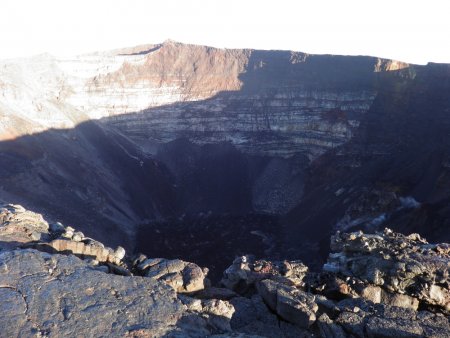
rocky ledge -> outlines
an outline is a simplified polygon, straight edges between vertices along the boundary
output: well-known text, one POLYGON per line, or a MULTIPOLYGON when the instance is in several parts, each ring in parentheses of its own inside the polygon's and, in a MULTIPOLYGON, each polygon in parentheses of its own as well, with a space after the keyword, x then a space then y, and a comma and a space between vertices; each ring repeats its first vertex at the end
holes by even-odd
POLYGON ((120 337, 388 337, 448 337, 450 333, 449 315, 450 309, 450 244, 431 244, 416 234, 405 236, 386 229, 383 233, 367 234, 360 232, 335 234, 331 240, 331 253, 321 272, 311 272, 301 261, 269 261, 247 256, 237 258, 225 272, 220 287, 211 286, 207 278, 208 270, 188 262, 137 255, 130 257, 121 246, 113 250, 73 229, 58 223, 49 223, 40 215, 26 210, 20 206, 3 204, 0 208, 0 298, 0 337, 59 337, 66 336, 97 337, 101 336, 120 337))

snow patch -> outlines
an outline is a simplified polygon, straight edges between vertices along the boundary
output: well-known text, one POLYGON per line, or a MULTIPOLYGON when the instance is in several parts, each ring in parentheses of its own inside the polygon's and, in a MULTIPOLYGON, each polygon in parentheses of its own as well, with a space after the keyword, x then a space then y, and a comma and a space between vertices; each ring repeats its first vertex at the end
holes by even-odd
POLYGON ((401 208, 414 209, 416 209, 420 207, 421 205, 421 203, 419 202, 411 196, 406 196, 408 197, 400 197, 399 200, 401 204, 401 208))
POLYGON ((368 226, 372 228, 376 228, 384 222, 387 218, 385 213, 383 213, 378 216, 372 219, 368 226))

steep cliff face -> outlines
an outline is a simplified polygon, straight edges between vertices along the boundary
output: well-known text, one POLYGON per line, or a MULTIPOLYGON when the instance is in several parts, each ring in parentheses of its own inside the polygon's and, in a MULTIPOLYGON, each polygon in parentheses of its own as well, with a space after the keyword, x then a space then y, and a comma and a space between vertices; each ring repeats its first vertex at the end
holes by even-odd
POLYGON ((1 175, 0 190, 2 198, 57 217, 99 237, 105 232, 114 245, 124 235, 132 246, 139 225, 187 216, 195 218, 199 215, 247 215, 255 212, 286 216, 279 223, 277 236, 284 232, 288 252, 301 237, 316 245, 333 229, 359 226, 377 228, 397 214, 404 231, 422 231, 424 224, 446 222, 447 153, 448 67, 439 65, 417 66, 379 58, 314 55, 285 51, 227 50, 168 42, 62 59, 44 55, 29 59, 2 61, 0 67, 0 149, 1 175))
POLYGON ((448 136, 450 131, 449 119, 450 105, 450 65, 430 64, 418 70, 414 80, 393 83, 385 82, 385 86, 380 90, 354 138, 344 145, 331 151, 312 163, 302 201, 286 218, 285 237, 294 253, 298 241, 305 240, 322 243, 322 254, 326 254, 327 241, 324 237, 335 230, 362 229, 369 231, 389 225, 400 231, 416 231, 432 239, 449 240, 450 236, 449 227, 450 214, 448 209, 449 193, 449 168, 448 164, 450 140, 448 136))
POLYGON ((349 140, 372 103, 377 92, 379 79, 389 71, 403 69, 402 74, 408 77, 412 75, 409 65, 375 58, 361 57, 313 56, 301 53, 276 51, 224 50, 169 43, 151 50, 139 66, 126 64, 115 72, 95 80, 88 90, 107 97, 110 107, 106 109, 111 112, 115 103, 108 93, 110 86, 130 77, 140 76, 136 83, 149 87, 156 86, 170 97, 175 96, 176 100, 168 99, 164 106, 160 102, 150 102, 136 114, 122 114, 107 118, 106 123, 119 129, 151 151, 155 144, 168 142, 180 137, 185 137, 198 144, 214 143, 228 141, 246 153, 273 156, 290 156, 301 152, 313 159, 328 149, 342 144, 349 140))
POLYGON ((312 158, 349 140, 372 103, 379 88, 379 79, 387 73, 402 70, 405 76, 411 76, 410 65, 381 59, 365 57, 317 56, 294 52, 241 50, 225 50, 184 44, 168 41, 162 44, 87 55, 72 58, 58 59, 45 55, 30 59, 2 62, 0 89, 3 96, 2 103, 3 108, 2 137, 6 138, 44 130, 48 128, 70 128, 83 121, 111 116, 104 122, 118 128, 141 144, 165 143, 183 136, 198 144, 222 141, 230 141, 246 153, 282 156, 289 156, 299 152, 305 152, 312 158))

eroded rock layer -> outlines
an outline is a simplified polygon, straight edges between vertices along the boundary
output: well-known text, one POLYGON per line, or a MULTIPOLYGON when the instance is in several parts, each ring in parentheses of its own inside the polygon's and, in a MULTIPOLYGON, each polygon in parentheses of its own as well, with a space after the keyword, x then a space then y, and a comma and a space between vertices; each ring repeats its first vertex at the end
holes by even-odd
POLYGON ((229 141, 247 153, 283 156, 303 152, 314 158, 330 148, 335 147, 348 141, 371 105, 379 89, 379 83, 386 75, 400 72, 406 78, 412 78, 415 72, 408 64, 370 57, 317 56, 294 52, 242 50, 225 50, 168 41, 160 45, 135 47, 134 52, 122 50, 58 59, 47 55, 15 61, 4 61, 1 69, 2 119, 0 136, 5 139, 55 128, 71 128, 84 121, 91 119, 106 118, 105 124, 113 125, 148 149, 154 144, 169 142, 182 136, 200 144, 229 141))

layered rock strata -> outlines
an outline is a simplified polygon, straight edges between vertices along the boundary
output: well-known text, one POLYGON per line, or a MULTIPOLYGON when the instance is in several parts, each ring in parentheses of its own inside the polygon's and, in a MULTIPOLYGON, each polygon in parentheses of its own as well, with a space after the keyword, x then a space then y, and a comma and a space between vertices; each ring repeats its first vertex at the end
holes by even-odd
POLYGON ((4 139, 54 128, 71 128, 83 121, 114 116, 105 123, 116 127, 145 146, 151 143, 164 143, 184 136, 199 144, 230 141, 246 152, 282 156, 305 152, 314 157, 326 150, 348 141, 363 116, 371 106, 378 89, 376 83, 381 74, 404 70, 407 75, 409 64, 382 59, 359 57, 317 56, 296 52, 241 50, 226 50, 167 41, 159 45, 135 47, 132 53, 128 49, 84 55, 71 58, 55 58, 47 54, 30 59, 3 61, 0 73, 3 114, 0 135, 4 139))
MULTIPOLYGON (((418 89, 410 96, 436 99, 446 95, 445 78, 425 67, 372 57, 348 57, 283 51, 231 50, 189 45, 168 41, 161 44, 62 58, 42 55, 27 59, 0 61, 0 197, 21 204, 75 226, 88 236, 102 238, 110 246, 121 245, 130 250, 134 247, 138 224, 159 221, 185 214, 195 215, 211 211, 218 214, 259 212, 283 215, 298 207, 310 209, 310 205, 302 204, 322 182, 325 189, 344 190, 338 200, 345 204, 330 210, 326 209, 336 198, 326 202, 322 194, 314 204, 320 205, 321 198, 325 206, 317 207, 319 217, 328 217, 312 222, 328 228, 320 232, 326 239, 337 218, 345 227, 357 221, 349 215, 358 205, 348 208, 348 215, 343 213, 349 206, 344 202, 365 186, 356 182, 358 189, 349 196, 348 178, 336 178, 336 186, 324 183, 315 166, 325 155, 338 148, 337 156, 326 168, 340 168, 347 163, 353 170, 362 163, 361 157, 368 152, 383 153, 404 136, 404 129, 397 121, 414 121, 418 114, 409 114, 410 109, 401 104, 410 91, 418 89), (223 143, 235 149, 242 161, 237 166, 242 173, 235 187, 225 174, 217 185, 212 184, 213 177, 203 174, 203 161, 196 161, 197 148, 185 156, 187 162, 174 167, 178 154, 169 149, 181 139, 198 147, 219 146, 211 151, 213 157, 232 164, 231 168, 211 166, 210 171, 232 170, 234 163, 221 151, 223 143), (229 207, 212 200, 211 195, 234 200, 236 195, 246 199, 229 207), (422 95, 423 83, 415 84, 424 73, 426 82, 436 83, 436 87, 422 95), (364 140, 374 135, 384 144, 366 147, 364 140), (350 150, 341 148, 356 138, 362 141, 350 150), (88 219, 79 217, 87 211, 92 215, 88 219), (381 137, 388 129, 389 138, 381 137), (396 109, 383 109, 391 104, 396 109)), ((313 227, 299 215, 307 214, 301 209, 284 223, 310 231, 313 227)), ((381 210, 357 218, 368 222, 385 212, 381 210)), ((446 111, 445 101, 436 112, 446 111)), ((421 106, 421 111, 428 111, 428 106, 421 106)))

